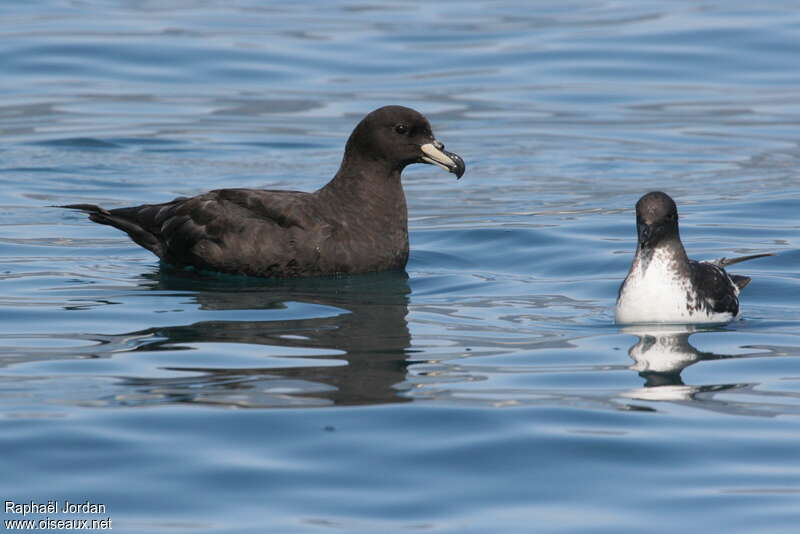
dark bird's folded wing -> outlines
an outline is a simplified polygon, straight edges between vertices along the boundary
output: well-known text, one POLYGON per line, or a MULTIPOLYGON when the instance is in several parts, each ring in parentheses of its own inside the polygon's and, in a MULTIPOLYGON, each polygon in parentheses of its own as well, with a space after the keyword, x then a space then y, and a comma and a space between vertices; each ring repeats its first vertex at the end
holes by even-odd
POLYGON ((168 263, 180 266, 189 265, 218 270, 240 270, 240 266, 226 265, 235 259, 237 264, 257 257, 263 261, 269 261, 269 252, 272 248, 276 253, 286 254, 287 230, 293 228, 301 230, 311 225, 315 220, 309 194, 300 192, 235 189, 221 189, 190 198, 179 198, 167 203, 145 205, 108 210, 92 204, 75 204, 60 207, 80 210, 88 213, 91 221, 112 226, 126 232, 136 243, 149 250, 168 263))

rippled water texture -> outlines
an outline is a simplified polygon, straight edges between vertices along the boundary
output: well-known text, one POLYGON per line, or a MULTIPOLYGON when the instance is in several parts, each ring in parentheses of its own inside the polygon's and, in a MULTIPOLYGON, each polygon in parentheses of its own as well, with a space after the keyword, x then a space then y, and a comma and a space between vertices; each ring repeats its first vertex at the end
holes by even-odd
POLYGON ((0 4, 0 450, 1 497, 18 502, 90 501, 107 505, 106 514, 56 517, 112 518, 114 532, 460 532, 798 532, 800 488, 800 276, 800 180, 800 12, 794 2, 510 2, 196 1, 6 0, 0 4), (316 189, 333 176, 351 128, 367 111, 392 102, 425 112, 446 147, 466 157, 467 173, 460 181, 428 165, 406 170, 412 252, 407 272, 284 283, 172 271, 118 232, 51 205, 89 201, 111 207, 162 201, 222 186, 316 189), (613 324, 613 304, 635 248, 633 204, 644 192, 663 189, 679 203, 684 244, 699 259, 773 251, 777 255, 730 268, 754 279, 742 295, 742 320, 712 328, 621 328, 613 324))

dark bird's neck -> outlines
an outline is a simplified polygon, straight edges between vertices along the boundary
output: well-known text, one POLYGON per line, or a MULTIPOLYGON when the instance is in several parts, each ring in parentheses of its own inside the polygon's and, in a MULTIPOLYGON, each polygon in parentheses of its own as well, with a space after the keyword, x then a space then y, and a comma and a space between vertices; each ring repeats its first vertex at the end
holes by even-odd
POLYGON ((396 261, 405 265, 408 253, 408 214, 405 196, 401 182, 401 169, 384 168, 381 162, 365 160, 357 163, 346 157, 335 177, 316 193, 321 204, 333 208, 341 221, 345 221, 356 239, 375 242, 376 250, 386 248, 388 256, 401 258, 396 261))
POLYGON ((401 181, 401 168, 392 168, 380 161, 365 159, 358 159, 346 155, 339 170, 333 179, 317 192, 328 201, 334 203, 345 203, 372 215, 382 214, 407 221, 406 201, 401 181))

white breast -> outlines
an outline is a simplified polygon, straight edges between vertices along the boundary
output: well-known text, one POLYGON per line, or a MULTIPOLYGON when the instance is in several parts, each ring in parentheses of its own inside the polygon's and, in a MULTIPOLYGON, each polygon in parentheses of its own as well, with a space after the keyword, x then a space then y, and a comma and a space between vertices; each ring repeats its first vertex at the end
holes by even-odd
POLYGON ((638 256, 635 260, 620 292, 616 308, 616 323, 670 323, 674 324, 699 323, 724 323, 734 318, 730 313, 709 313, 702 309, 692 311, 689 300, 695 301, 696 292, 689 279, 680 277, 670 255, 664 250, 656 249, 646 270, 642 271, 638 256))

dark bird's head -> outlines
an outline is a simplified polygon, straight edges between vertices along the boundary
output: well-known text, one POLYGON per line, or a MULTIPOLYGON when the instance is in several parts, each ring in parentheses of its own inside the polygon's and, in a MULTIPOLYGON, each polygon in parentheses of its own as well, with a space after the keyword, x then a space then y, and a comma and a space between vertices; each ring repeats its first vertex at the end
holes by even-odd
POLYGON ((385 106, 371 112, 356 126, 347 143, 345 151, 345 162, 349 160, 372 160, 392 170, 402 171, 405 166, 415 163, 426 163, 438 166, 454 174, 460 179, 466 169, 463 159, 456 154, 444 150, 444 145, 434 137, 430 124, 422 114, 412 109, 400 106, 385 106))
POLYGON ((645 248, 653 248, 663 241, 672 238, 678 239, 678 216, 676 204, 668 195, 662 192, 650 192, 641 197, 636 205, 637 229, 639 245, 645 248))

